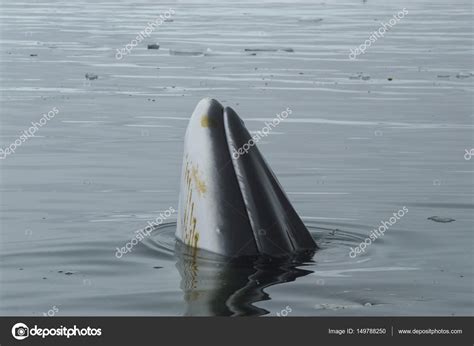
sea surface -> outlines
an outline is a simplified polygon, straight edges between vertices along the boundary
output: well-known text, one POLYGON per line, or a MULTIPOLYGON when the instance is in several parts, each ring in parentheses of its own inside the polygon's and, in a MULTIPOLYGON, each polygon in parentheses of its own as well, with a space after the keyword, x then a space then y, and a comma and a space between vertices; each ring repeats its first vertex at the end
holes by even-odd
POLYGON ((53 315, 276 316, 473 315, 473 179, 474 175, 473 102, 473 4, 465 0, 357 1, 118 1, 0 1, 0 148, 4 149, 19 139, 15 152, 0 158, 0 315, 53 315), (311 259, 300 261, 242 263, 204 256, 190 256, 175 243, 176 212, 120 259, 115 253, 169 207, 177 209, 185 128, 195 106, 203 97, 212 97, 235 109, 251 131, 258 131, 288 107, 293 113, 257 144, 320 247, 311 259), (407 14, 353 60, 348 55, 405 7, 407 14), (170 8, 173 13, 124 56, 117 53, 170 8), (59 111, 30 137, 19 137, 52 109, 59 111), (384 223, 387 229, 377 238, 371 233, 384 223), (405 207, 407 211, 393 223, 391 217, 405 207), (365 241, 364 251, 350 253, 365 241), (159 44, 159 49, 148 49, 148 44, 159 44))

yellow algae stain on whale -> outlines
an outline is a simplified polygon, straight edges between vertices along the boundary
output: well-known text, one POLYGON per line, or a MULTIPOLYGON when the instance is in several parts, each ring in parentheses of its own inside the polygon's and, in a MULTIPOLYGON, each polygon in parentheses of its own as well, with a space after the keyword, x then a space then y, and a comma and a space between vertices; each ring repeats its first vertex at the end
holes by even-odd
POLYGON ((207 189, 207 187, 205 183, 199 176, 199 172, 197 168, 195 167, 192 168, 192 172, 191 174, 194 181, 194 184, 199 195, 203 195, 206 193, 207 189))
MULTIPOLYGON (((198 167, 191 162, 186 162, 184 177, 186 185, 186 201, 184 206, 183 225, 183 229, 184 243, 192 248, 197 249, 200 236, 197 230, 197 219, 195 215, 195 191, 201 197, 207 192, 207 188, 206 184, 201 177, 198 167)), ((197 251, 192 254, 197 256, 197 251)))
POLYGON ((217 125, 215 121, 207 115, 202 115, 200 123, 201 123, 201 127, 206 128, 213 128, 217 125))
POLYGON ((197 249, 198 247, 199 238, 199 234, 196 230, 195 232, 194 237, 193 247, 197 249))

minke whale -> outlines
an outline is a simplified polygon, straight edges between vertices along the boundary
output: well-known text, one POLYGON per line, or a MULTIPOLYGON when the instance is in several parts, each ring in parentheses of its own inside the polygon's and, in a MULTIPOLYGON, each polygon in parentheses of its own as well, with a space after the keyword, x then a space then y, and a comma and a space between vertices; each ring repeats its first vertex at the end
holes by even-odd
POLYGON ((255 145, 244 155, 233 155, 245 144, 253 139, 244 123, 234 110, 228 107, 223 107, 217 100, 206 98, 198 103, 191 117, 185 134, 176 237, 181 242, 191 247, 230 257, 253 256, 264 256, 279 257, 314 252, 317 248, 316 243, 288 199, 275 175, 255 145))

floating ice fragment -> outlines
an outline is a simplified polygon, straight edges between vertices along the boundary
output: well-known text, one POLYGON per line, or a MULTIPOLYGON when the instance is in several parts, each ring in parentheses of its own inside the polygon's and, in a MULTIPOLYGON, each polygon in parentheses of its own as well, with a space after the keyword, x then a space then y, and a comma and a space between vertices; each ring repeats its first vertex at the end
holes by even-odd
POLYGON ((445 217, 434 216, 426 218, 435 222, 443 223, 447 223, 455 221, 455 219, 445 217))
POLYGON ((98 75, 91 73, 86 73, 85 76, 86 79, 90 80, 94 80, 98 79, 98 75))

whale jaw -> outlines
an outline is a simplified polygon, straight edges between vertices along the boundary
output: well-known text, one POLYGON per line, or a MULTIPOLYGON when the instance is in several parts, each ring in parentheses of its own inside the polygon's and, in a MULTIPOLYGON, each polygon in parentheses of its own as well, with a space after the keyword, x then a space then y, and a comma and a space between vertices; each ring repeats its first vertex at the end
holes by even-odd
POLYGON ((189 246, 232 257, 265 255, 275 257, 294 255, 298 253, 314 251, 317 246, 310 234, 292 206, 272 171, 254 143, 244 155, 236 155, 245 144, 252 143, 252 138, 239 116, 230 107, 223 108, 218 101, 207 98, 200 101, 191 117, 185 137, 178 220, 176 236, 179 240, 189 246))

